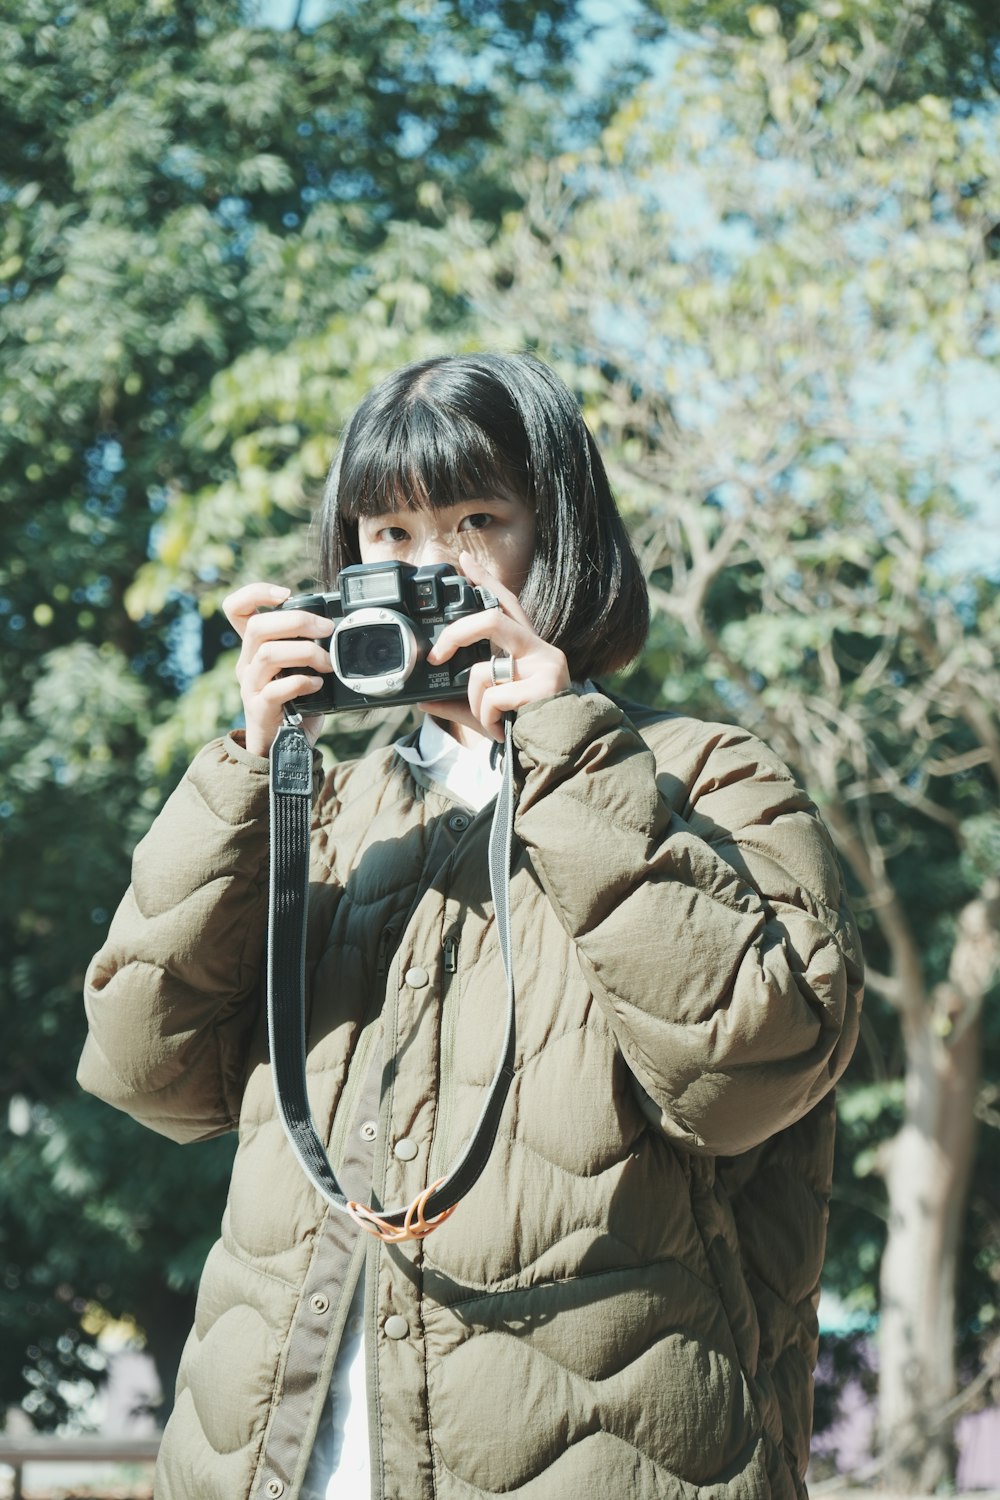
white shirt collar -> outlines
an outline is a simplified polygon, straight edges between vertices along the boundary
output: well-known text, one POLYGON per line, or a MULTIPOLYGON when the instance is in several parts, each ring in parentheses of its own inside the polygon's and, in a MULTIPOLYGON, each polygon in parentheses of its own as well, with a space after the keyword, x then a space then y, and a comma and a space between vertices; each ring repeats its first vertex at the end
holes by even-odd
MULTIPOLYGON (((425 714, 415 746, 399 741, 393 746, 401 758, 444 786, 450 793, 477 811, 495 796, 501 783, 502 772, 491 763, 491 754, 494 742, 485 736, 478 737, 473 748, 463 745, 431 716, 425 714)), ((583 695, 597 691, 592 681, 574 685, 576 693, 583 695)))
POLYGON ((500 785, 501 773, 491 765, 492 740, 482 735, 473 747, 464 746, 429 715, 424 715, 416 745, 397 742, 394 748, 403 760, 424 771, 431 779, 444 785, 447 790, 477 811, 494 797, 500 785))

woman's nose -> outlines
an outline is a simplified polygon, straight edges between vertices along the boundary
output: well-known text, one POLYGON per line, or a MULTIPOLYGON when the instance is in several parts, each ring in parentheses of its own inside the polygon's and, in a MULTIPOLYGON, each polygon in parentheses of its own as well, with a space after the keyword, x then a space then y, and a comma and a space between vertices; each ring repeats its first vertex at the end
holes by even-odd
POLYGON ((418 565, 422 566, 443 563, 451 566, 457 569, 458 545, 450 543, 446 538, 434 538, 426 541, 420 546, 418 554, 418 565))

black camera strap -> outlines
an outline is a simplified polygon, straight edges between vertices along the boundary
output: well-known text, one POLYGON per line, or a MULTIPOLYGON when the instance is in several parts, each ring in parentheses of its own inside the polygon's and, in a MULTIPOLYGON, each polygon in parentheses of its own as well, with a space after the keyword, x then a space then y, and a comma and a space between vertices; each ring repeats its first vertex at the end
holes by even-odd
POLYGON ((489 842, 489 873, 497 931, 507 982, 507 1023, 501 1056, 479 1118, 467 1144, 447 1175, 424 1189, 410 1205, 379 1212, 345 1199, 314 1124, 307 1094, 305 1032, 305 947, 312 789, 312 751, 298 715, 288 714, 271 747, 270 807, 271 821, 268 951, 268 1028, 274 1087, 280 1118, 295 1154, 314 1187, 333 1207, 350 1215, 363 1229, 388 1242, 421 1238, 445 1220, 479 1177, 489 1156, 512 1078, 515 1046, 515 1003, 509 917, 509 883, 514 803, 510 720, 506 721, 502 780, 496 801, 489 842))

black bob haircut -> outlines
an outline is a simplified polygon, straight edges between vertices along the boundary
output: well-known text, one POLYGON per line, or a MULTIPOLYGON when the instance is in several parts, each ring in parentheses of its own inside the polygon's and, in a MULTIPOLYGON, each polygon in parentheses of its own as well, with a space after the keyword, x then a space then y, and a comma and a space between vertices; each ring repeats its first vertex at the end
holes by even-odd
POLYGON ((570 390, 552 370, 532 355, 476 354, 430 358, 395 371, 369 392, 350 419, 326 484, 320 518, 320 564, 324 587, 332 589, 342 566, 359 562, 358 519, 411 508, 436 507, 497 495, 522 499, 536 514, 535 552, 519 599, 539 635, 564 651, 574 681, 620 669, 641 652, 648 631, 648 596, 642 571, 613 497, 601 456, 570 390))

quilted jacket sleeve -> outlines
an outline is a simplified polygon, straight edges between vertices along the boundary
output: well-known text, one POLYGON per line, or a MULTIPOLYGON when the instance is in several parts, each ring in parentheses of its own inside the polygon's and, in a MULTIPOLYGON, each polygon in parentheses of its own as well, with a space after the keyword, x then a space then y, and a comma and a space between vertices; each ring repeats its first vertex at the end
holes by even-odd
POLYGON ((235 1127, 239 1111, 249 1034, 257 1015, 260 973, 265 943, 268 864, 268 765, 231 738, 210 743, 198 756, 135 851, 131 886, 114 918, 105 944, 91 963, 85 984, 89 1033, 77 1075, 82 1087, 179 1142, 206 1138, 235 1127))
POLYGON ((516 827, 545 889, 575 944, 580 962, 636 1078, 658 1110, 663 1130, 690 1149, 726 1155, 743 1152, 799 1119, 827 1092, 848 1062, 856 1037, 862 978, 859 946, 831 841, 814 808, 776 757, 743 730, 680 719, 662 721, 647 733, 656 756, 616 704, 599 694, 566 694, 520 711, 513 734, 523 782, 516 827))

